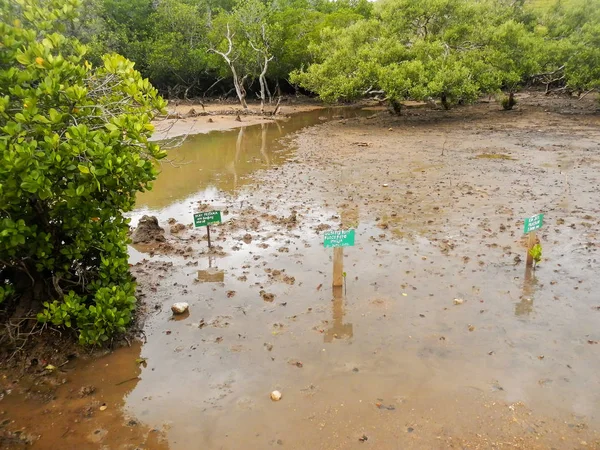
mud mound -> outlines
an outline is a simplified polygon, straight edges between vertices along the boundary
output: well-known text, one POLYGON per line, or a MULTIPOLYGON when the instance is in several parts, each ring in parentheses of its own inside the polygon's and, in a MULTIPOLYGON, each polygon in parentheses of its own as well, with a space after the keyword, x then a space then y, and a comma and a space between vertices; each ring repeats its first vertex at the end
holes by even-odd
POLYGON ((142 243, 165 242, 164 229, 159 226, 157 218, 154 216, 148 216, 144 215, 140 220, 137 228, 133 232, 131 237, 134 244, 142 243))

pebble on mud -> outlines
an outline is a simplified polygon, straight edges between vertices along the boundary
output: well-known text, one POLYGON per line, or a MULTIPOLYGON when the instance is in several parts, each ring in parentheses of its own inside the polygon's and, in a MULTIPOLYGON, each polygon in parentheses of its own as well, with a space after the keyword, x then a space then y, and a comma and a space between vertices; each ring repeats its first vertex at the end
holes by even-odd
POLYGON ((282 393, 276 390, 271 392, 270 397, 272 401, 279 401, 282 397, 282 393))
POLYGON ((91 386, 83 386, 78 392, 79 396, 83 398, 91 395, 96 391, 96 388, 95 387, 90 385, 91 386))
POLYGON ((176 315, 183 314, 189 309, 189 304, 185 302, 176 302, 178 303, 174 303, 171 307, 172 312, 176 315))
POLYGON ((464 302, 464 300, 460 298, 455 298, 454 301, 454 305, 462 305, 464 302))

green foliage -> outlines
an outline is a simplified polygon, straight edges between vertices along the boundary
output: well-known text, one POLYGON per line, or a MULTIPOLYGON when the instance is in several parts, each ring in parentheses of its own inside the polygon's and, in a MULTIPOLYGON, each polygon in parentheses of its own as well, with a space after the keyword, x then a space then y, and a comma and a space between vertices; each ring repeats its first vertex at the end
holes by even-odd
POLYGON ((561 83, 570 91, 581 92, 600 88, 600 9, 596 0, 577 0, 563 1, 556 0, 542 10, 546 11, 541 17, 536 31, 544 40, 542 51, 540 54, 541 70, 545 75, 539 79, 548 85, 555 83, 561 83))
POLYGON ((530 249, 529 248, 529 253, 532 257, 534 261, 536 267, 538 265, 542 258, 542 246, 539 244, 537 244, 530 249))
POLYGON ((202 94, 216 82, 225 93, 232 85, 231 70, 222 58, 208 52, 210 48, 226 51, 226 24, 234 30, 234 47, 238 74, 250 91, 255 91, 261 68, 260 58, 249 44, 268 43, 268 54, 274 57, 265 76, 272 82, 287 82, 291 73, 293 82, 329 100, 357 98, 367 89, 384 90, 390 100, 439 98, 446 107, 455 102, 468 102, 483 93, 513 92, 532 82, 568 86, 569 90, 580 91, 599 88, 599 10, 597 0, 387 0, 337 0, 162 0, 158 2, 150 0, 84 0, 81 22, 65 22, 69 35, 77 37, 90 47, 89 60, 99 65, 103 53, 115 51, 136 62, 136 68, 159 88, 173 96, 202 94), (267 39, 256 39, 264 26, 267 39))
MULTIPOLYGON (((361 96, 369 89, 383 90, 388 100, 392 103, 406 99, 425 100, 429 98, 440 98, 444 107, 455 101, 471 101, 479 95, 481 83, 489 69, 483 58, 480 45, 483 15, 482 6, 465 0, 380 0, 376 5, 374 19, 360 21, 342 30, 324 30, 321 43, 314 46, 318 61, 306 70, 293 72, 291 80, 318 93, 324 100, 351 99, 361 96)), ((501 81, 496 76, 490 84, 497 87, 501 81)))
POLYGON ((116 54, 104 56, 100 67, 95 68, 85 60, 86 48, 76 40, 61 34, 67 22, 76 20, 77 0, 19 0, 16 6, 8 7, 8 0, 0 0, 2 7, 0 69, 0 244, 0 300, 31 297, 45 306, 39 320, 79 330, 81 343, 98 344, 124 328, 131 320, 135 287, 129 272, 126 249, 128 221, 122 213, 133 209, 136 192, 143 191, 156 176, 154 162, 165 155, 157 145, 148 141, 153 129, 151 121, 157 111, 164 109, 165 103, 148 81, 133 69, 133 63, 116 54))
MULTIPOLYGON (((534 80, 550 83, 565 80, 573 90, 594 89, 600 87, 600 8, 593 6, 594 0, 578 0, 579 6, 572 2, 569 8, 558 6, 542 20, 520 2, 507 2, 492 0, 378 0, 371 20, 362 19, 343 29, 323 29, 321 41, 312 44, 315 61, 311 66, 293 71, 290 80, 316 93, 326 101, 355 99, 369 90, 383 91, 392 105, 404 99, 423 100, 438 98, 446 109, 451 103, 472 101, 482 94, 507 90, 509 99, 524 84, 534 80)), ((502 106, 513 107, 513 99, 502 106)))
POLYGON ((309 65, 313 60, 308 48, 311 43, 320 41, 323 28, 343 28, 371 14, 372 4, 366 0, 348 0, 332 2, 328 0, 284 0, 275 2, 268 0, 163 0, 156 2, 145 0, 120 1, 116 0, 85 0, 82 9, 82 23, 67 26, 69 35, 76 37, 90 47, 88 58, 98 64, 103 53, 116 52, 136 62, 136 68, 156 86, 171 95, 178 96, 202 93, 218 79, 226 78, 218 84, 226 91, 231 85, 227 64, 216 55, 207 52, 212 47, 226 51, 225 30, 227 22, 235 31, 234 45, 241 78, 246 75, 250 85, 256 79, 260 70, 256 52, 251 49, 248 39, 258 42, 257 33, 265 25, 270 51, 274 58, 266 75, 273 81, 286 80, 293 69, 309 65))

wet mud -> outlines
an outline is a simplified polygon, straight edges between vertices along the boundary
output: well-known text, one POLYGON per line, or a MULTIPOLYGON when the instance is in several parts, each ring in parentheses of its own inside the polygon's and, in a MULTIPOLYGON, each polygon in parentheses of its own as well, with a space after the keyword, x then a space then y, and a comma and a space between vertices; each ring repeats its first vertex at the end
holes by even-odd
POLYGON ((145 325, 146 342, 107 356, 69 369, 52 399, 31 398, 25 390, 5 395, 0 403, 3 437, 18 430, 37 435, 33 448, 118 448, 233 449, 243 448, 342 449, 503 448, 544 449, 600 448, 600 327, 600 282, 597 277, 600 222, 600 117, 592 113, 561 114, 560 100, 553 109, 534 98, 524 99, 516 112, 503 112, 492 102, 445 112, 416 107, 399 119, 381 111, 333 110, 296 116, 279 128, 272 124, 192 137, 171 155, 152 191, 140 196, 132 225, 144 215, 155 215, 165 232, 165 242, 131 249, 131 264, 150 314, 145 325), (323 248, 323 232, 343 228, 356 228, 356 246, 344 248, 344 286, 332 290, 332 250, 323 248), (538 233, 544 256, 535 271, 525 269, 527 239, 523 234, 523 218, 544 212, 544 226, 538 233), (211 226, 212 249, 208 249, 206 229, 191 227, 193 212, 220 209, 224 223, 211 226), (107 403, 107 409, 73 421, 87 402, 107 403), (190 313, 173 317, 170 305, 187 301, 190 313), (89 397, 74 398, 85 385, 98 389, 89 397), (269 397, 274 389, 283 395, 278 402, 269 397))

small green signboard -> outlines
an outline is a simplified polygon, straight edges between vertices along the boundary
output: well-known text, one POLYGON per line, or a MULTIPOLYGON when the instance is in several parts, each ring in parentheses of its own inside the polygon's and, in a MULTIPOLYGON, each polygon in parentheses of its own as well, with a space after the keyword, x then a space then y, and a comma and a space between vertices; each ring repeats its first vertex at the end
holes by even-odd
POLYGON ((539 229, 542 228, 544 214, 538 214, 525 219, 524 222, 524 233, 526 234, 539 229))
POLYGON ((355 245, 355 229, 350 230, 330 231, 324 233, 324 248, 341 247, 347 247, 355 245))
POLYGON ((221 211, 207 211, 205 212, 201 212, 194 214, 194 223, 195 227, 208 226, 212 224, 221 223, 222 219, 221 218, 221 211))

